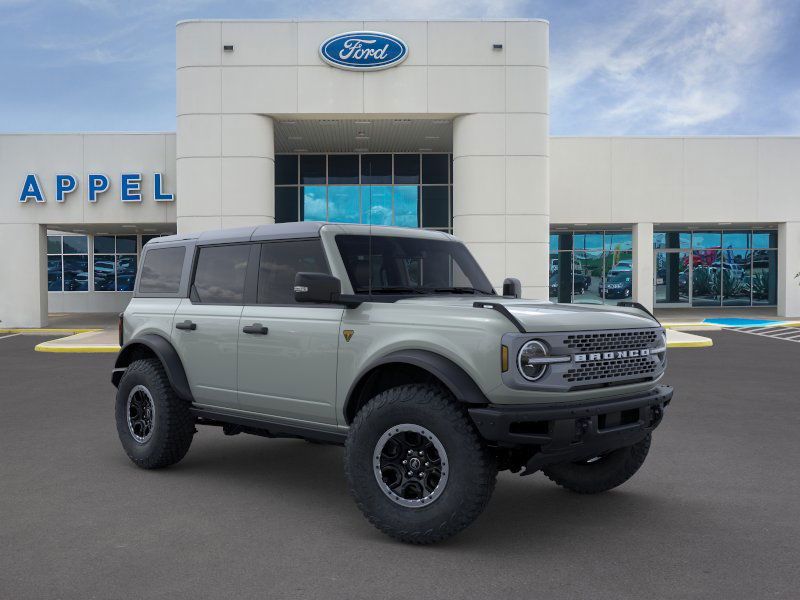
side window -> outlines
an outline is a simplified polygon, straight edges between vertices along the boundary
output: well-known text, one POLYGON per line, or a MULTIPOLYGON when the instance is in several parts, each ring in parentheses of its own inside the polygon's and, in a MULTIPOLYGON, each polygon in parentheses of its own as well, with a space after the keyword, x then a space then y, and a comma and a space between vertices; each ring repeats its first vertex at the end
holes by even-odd
POLYGON ((262 245, 258 283, 258 304, 294 304, 294 284, 296 272, 314 272, 329 273, 329 271, 320 240, 301 240, 293 241, 268 242, 262 245))
POLYGON ((238 244, 221 246, 203 247, 199 250, 192 291, 193 299, 202 303, 217 304, 243 304, 245 280, 250 249, 250 244, 238 244))
POLYGON ((150 293, 169 294, 178 294, 185 253, 185 246, 151 249, 146 252, 141 272, 138 292, 144 294, 150 293))

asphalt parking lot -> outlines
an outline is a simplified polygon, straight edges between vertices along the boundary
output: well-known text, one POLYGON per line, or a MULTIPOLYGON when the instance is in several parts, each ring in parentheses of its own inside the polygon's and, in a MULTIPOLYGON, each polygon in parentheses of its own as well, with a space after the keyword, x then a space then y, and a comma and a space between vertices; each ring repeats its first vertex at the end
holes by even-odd
POLYGON ((449 542, 433 547, 408 547, 383 536, 362 517, 345 489, 340 448, 249 436, 224 437, 219 429, 201 428, 186 459, 173 468, 149 472, 138 469, 124 455, 116 436, 113 413, 114 387, 108 382, 114 355, 59 355, 32 352, 41 337, 15 336, 0 341, 0 598, 500 598, 798 598, 800 590, 800 343, 724 331, 711 334, 714 348, 671 350, 667 380, 677 391, 642 471, 624 486, 604 495, 583 497, 561 490, 539 474, 524 478, 503 472, 487 512, 471 527, 449 542))

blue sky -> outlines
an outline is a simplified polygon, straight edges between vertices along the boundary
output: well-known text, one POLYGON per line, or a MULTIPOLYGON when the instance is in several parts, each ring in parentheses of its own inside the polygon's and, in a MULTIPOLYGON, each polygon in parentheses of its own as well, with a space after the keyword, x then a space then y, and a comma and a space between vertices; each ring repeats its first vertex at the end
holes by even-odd
POLYGON ((170 131, 175 129, 174 25, 178 20, 192 18, 397 18, 540 17, 551 21, 551 134, 558 135, 800 134, 800 2, 790 0, 532 1, 429 0, 352 2, 309 0, 304 2, 171 0, 114 1, 110 0, 0 0, 0 131, 170 131))

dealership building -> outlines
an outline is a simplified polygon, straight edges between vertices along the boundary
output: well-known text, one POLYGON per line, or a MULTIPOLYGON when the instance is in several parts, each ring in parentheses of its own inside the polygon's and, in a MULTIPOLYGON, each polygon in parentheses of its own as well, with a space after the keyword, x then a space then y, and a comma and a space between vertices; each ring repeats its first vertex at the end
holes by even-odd
POLYGON ((521 279, 525 297, 564 302, 615 302, 632 299, 650 307, 728 307, 739 316, 758 306, 785 316, 800 316, 800 194, 800 137, 550 137, 548 23, 540 20, 394 21, 286 21, 190 21, 177 24, 177 133, 0 134, 0 327, 45 326, 49 312, 108 312, 121 310, 129 300, 142 245, 152 236, 298 220, 353 222, 428 228, 451 232, 465 241, 496 287, 509 275, 521 279))

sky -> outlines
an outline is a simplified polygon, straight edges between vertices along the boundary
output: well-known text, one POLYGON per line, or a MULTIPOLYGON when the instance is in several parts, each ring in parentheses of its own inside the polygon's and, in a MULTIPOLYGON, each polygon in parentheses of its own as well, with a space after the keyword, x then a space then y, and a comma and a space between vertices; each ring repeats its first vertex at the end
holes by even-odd
POLYGON ((113 131, 175 131, 175 24, 178 20, 201 18, 315 18, 326 19, 530 17, 550 20, 551 135, 799 135, 800 127, 800 1, 796 0, 545 0, 539 1, 517 0, 372 0, 365 2, 242 0, 54 0, 0 0, 0 132, 113 131))

